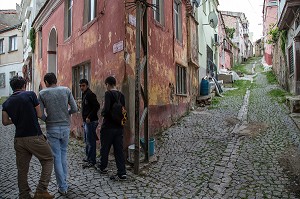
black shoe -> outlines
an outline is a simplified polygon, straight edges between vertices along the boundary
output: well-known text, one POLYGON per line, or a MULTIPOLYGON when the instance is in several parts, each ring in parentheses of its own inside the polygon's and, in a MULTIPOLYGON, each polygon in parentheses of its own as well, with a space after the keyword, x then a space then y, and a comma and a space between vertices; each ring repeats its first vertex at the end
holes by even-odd
POLYGON ((107 169, 103 169, 99 168, 102 166, 100 164, 96 164, 95 167, 98 172, 99 170, 99 173, 103 174, 107 174, 108 172, 108 170, 107 169))
POLYGON ((85 158, 81 161, 86 162, 87 162, 89 161, 85 158))
POLYGON ((61 191, 59 188, 58 191, 61 195, 66 196, 67 194, 67 190, 65 191, 61 191))
POLYGON ((93 167, 95 164, 88 162, 82 165, 83 169, 93 167))
POLYGON ((114 175, 110 177, 111 180, 120 181, 126 181, 127 180, 127 176, 125 175, 114 175))

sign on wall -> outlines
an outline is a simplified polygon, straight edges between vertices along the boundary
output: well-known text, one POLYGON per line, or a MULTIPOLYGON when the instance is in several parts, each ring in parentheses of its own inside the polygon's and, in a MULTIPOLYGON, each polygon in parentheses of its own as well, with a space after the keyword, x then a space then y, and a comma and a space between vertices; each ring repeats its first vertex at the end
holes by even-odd
POLYGON ((116 53, 122 51, 124 47, 123 42, 124 41, 120 41, 120 42, 114 44, 113 47, 113 53, 116 53))

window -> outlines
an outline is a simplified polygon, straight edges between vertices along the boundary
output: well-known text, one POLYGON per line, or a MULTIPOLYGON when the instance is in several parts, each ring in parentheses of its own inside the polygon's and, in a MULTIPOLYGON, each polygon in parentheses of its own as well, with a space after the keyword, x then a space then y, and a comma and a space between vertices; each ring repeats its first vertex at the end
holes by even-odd
POLYGON ((0 88, 5 88, 5 73, 0 73, 0 88))
POLYGON ((84 0, 84 25, 91 21, 96 17, 97 11, 97 0, 84 0))
POLYGON ((65 38, 67 38, 71 36, 72 30, 72 14, 73 0, 66 0, 65 3, 65 23, 64 30, 65 28, 64 34, 65 32, 65 38))
POLYGON ((176 85, 176 90, 177 94, 187 94, 187 90, 186 75, 186 67, 185 67, 178 65, 176 67, 176 80, 177 78, 176 85))
POLYGON ((175 27, 175 31, 176 39, 180 40, 181 42, 182 38, 182 25, 181 21, 182 23, 181 7, 181 2, 177 0, 175 0, 174 3, 174 13, 175 27))
POLYGON ((81 92, 79 86, 79 80, 84 78, 88 80, 89 82, 90 78, 90 63, 88 62, 89 63, 84 63, 77 66, 73 67, 72 72, 73 76, 72 91, 73 95, 75 99, 80 99, 81 97, 81 92))
POLYGON ((15 71, 11 71, 10 74, 10 79, 14 77, 15 75, 16 77, 16 72, 15 71))
POLYGON ((37 33, 39 33, 39 58, 42 58, 42 56, 43 50, 42 52, 43 47, 42 36, 42 31, 41 30, 37 33))
POLYGON ((291 46, 288 50, 288 54, 289 58, 288 56, 289 65, 290 75, 294 73, 294 57, 293 50, 293 46, 291 46))
POLYGON ((0 39, 0 54, 4 54, 4 39, 0 39))
POLYGON ((161 24, 164 25, 164 0, 153 0, 153 4, 155 5, 154 12, 154 19, 161 24))
POLYGON ((17 35, 16 35, 9 37, 9 51, 16 51, 17 49, 17 35))
POLYGON ((277 0, 272 0, 268 2, 267 5, 268 6, 272 7, 273 6, 277 6, 277 0))

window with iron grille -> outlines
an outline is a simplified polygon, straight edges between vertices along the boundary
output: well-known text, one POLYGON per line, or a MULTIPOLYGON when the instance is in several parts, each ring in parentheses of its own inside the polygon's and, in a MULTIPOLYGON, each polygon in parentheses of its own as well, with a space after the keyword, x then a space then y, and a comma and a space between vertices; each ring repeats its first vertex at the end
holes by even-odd
POLYGON ((9 51, 16 51, 17 49, 17 35, 16 35, 9 37, 9 51))
POLYGON ((95 18, 96 18, 97 10, 97 0, 84 0, 84 25, 91 21, 95 18))
POLYGON ((182 39, 182 18, 181 9, 182 5, 181 1, 177 0, 175 0, 174 3, 174 16, 175 24, 174 22, 175 28, 175 32, 176 40, 177 38, 180 42, 182 39))
POLYGON ((72 83, 72 92, 75 99, 81 99, 81 92, 79 87, 79 83, 80 79, 88 79, 86 80, 90 81, 90 62, 86 62, 86 63, 81 64, 72 68, 72 76, 73 74, 72 83))
POLYGON ((155 6, 153 10, 154 10, 154 19, 161 24, 164 25, 164 0, 153 0, 153 5, 155 6))
POLYGON ((0 54, 3 54, 4 52, 4 39, 0 39, 0 54))
POLYGON ((288 56, 289 64, 290 75, 291 74, 295 73, 294 72, 294 57, 293 50, 293 46, 291 46, 288 50, 288 54, 289 58, 288 56))
POLYGON ((187 76, 186 67, 180 66, 181 65, 176 65, 176 93, 179 94, 183 94, 183 95, 187 94, 187 82, 186 84, 187 78, 186 80, 187 76))

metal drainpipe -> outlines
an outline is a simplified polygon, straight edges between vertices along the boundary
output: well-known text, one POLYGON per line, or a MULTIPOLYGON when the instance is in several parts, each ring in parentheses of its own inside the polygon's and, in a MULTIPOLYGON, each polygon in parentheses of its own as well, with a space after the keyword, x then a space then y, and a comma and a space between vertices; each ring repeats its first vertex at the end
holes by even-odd
POLYGON ((31 88, 32 86, 32 91, 34 91, 34 52, 32 55, 32 68, 31 66, 32 70, 32 75, 31 73, 32 78, 31 76, 32 81, 32 85, 31 88))

